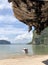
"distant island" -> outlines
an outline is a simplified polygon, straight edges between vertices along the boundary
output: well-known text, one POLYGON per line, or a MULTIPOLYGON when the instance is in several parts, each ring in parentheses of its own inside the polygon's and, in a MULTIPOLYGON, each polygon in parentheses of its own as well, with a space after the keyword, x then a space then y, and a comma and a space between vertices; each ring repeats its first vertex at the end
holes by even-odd
POLYGON ((0 44, 11 44, 9 41, 5 40, 0 40, 0 44))
POLYGON ((32 42, 31 40, 29 43, 26 44, 28 45, 32 44, 32 42))

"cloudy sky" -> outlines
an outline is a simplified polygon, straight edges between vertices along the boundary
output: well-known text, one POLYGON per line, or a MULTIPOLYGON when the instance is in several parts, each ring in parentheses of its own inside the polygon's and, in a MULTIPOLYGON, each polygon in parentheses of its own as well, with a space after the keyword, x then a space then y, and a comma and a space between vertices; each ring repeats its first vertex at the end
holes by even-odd
POLYGON ((32 31, 29 33, 28 32, 28 26, 27 26, 24 24, 20 22, 19 23, 19 19, 18 21, 14 16, 11 5, 11 3, 9 4, 7 0, 0 0, 0 40, 3 40, 1 39, 11 41, 13 43, 23 43, 30 42, 32 39, 33 34, 32 31))

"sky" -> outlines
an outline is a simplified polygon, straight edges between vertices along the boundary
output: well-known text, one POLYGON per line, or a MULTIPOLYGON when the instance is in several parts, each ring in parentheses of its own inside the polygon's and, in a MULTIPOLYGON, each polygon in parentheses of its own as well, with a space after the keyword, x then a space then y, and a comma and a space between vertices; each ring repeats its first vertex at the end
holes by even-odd
POLYGON ((7 0, 0 0, 0 40, 7 40, 11 42, 12 43, 27 43, 31 41, 33 36, 33 32, 31 31, 32 32, 28 32, 28 26, 22 23, 16 18, 15 18, 12 8, 12 4, 7 2, 9 1, 7 0))

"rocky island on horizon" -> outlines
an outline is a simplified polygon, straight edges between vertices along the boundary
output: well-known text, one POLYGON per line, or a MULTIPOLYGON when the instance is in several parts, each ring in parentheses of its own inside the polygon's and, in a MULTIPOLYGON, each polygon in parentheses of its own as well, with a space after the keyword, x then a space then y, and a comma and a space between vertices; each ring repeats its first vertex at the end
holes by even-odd
POLYGON ((0 44, 11 44, 11 42, 6 40, 0 40, 0 44))

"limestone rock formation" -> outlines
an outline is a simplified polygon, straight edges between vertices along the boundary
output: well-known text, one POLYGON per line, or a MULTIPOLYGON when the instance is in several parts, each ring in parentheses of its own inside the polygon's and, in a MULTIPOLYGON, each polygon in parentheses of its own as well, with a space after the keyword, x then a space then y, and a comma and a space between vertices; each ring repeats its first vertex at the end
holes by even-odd
POLYGON ((32 26, 34 26, 37 34, 40 34, 42 30, 43 32, 44 28, 46 28, 48 25, 48 1, 42 0, 44 1, 36 0, 9 0, 7 1, 12 2, 13 11, 16 18, 20 20, 22 22, 29 26, 29 32, 32 28, 32 26))
POLYGON ((42 31, 41 35, 37 35, 35 32, 34 30, 34 36, 32 42, 31 40, 31 44, 36 45, 48 45, 48 27, 46 28, 42 31))

